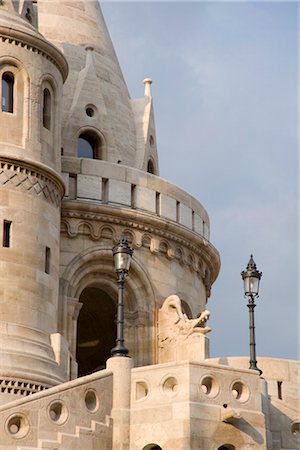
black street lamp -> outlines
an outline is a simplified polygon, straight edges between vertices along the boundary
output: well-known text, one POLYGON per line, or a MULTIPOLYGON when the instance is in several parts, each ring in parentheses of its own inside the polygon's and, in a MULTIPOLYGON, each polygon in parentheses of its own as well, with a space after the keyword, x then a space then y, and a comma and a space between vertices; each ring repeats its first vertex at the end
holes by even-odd
POLYGON ((116 345, 111 351, 112 356, 126 356, 128 353, 128 349, 124 345, 124 289, 125 279, 128 273, 133 252, 133 249, 129 247, 128 242, 126 237, 122 235, 118 244, 112 249, 114 260, 115 271, 117 272, 118 278, 118 294, 117 317, 117 334, 116 345))
POLYGON ((258 271, 252 255, 251 254, 246 270, 241 273, 244 284, 244 292, 245 296, 248 300, 249 316, 249 326, 250 348, 250 366, 249 368, 257 371, 262 375, 262 371, 257 367, 256 354, 255 331, 254 318, 255 298, 258 297, 259 288, 259 284, 262 274, 263 273, 258 271))

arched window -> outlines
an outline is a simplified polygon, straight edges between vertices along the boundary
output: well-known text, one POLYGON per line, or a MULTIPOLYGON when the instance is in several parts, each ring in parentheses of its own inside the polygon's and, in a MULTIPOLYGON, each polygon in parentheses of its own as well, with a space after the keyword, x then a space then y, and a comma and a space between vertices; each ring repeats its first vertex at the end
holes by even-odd
POLYGON ((2 76, 2 111, 4 112, 13 113, 14 105, 14 75, 10 72, 4 72, 2 76))
POLYGON ((79 158, 102 159, 102 153, 101 155, 102 145, 101 140, 99 136, 94 133, 90 132, 85 132, 80 135, 78 139, 77 152, 79 158))
POLYGON ((51 94, 48 88, 45 88, 43 91, 43 127, 48 129, 49 131, 51 128, 51 113, 52 115, 51 106, 51 94))
POLYGON ((155 174, 155 169, 154 164, 152 160, 153 159, 149 159, 147 167, 147 172, 153 174, 155 174))
POLYGON ((225 444, 221 446, 217 449, 220 450, 235 450, 235 447, 233 445, 229 444, 225 444))

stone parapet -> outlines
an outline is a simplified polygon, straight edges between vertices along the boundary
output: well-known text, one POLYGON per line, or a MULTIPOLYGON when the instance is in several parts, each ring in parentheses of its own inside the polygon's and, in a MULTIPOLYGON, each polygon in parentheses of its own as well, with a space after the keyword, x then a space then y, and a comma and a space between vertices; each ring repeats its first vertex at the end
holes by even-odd
POLYGON ((193 197, 178 187, 160 177, 126 166, 121 166, 104 161, 72 158, 63 158, 62 163, 63 176, 67 187, 66 198, 84 202, 91 201, 118 207, 123 207, 146 212, 179 224, 191 230, 209 240, 209 217, 202 205, 193 197))

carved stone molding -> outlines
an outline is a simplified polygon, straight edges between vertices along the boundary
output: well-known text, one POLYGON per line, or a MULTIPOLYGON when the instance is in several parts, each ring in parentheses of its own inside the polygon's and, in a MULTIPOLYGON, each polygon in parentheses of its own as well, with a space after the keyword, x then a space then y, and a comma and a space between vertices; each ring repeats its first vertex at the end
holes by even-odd
POLYGON ((68 75, 68 64, 63 54, 54 46, 49 42, 42 38, 37 34, 22 31, 13 28, 0 25, 0 38, 1 42, 6 43, 17 46, 25 49, 29 51, 40 55, 48 60, 58 68, 62 75, 64 82, 68 75))
POLYGON ((20 379, 6 378, 2 378, 0 381, 0 392, 3 393, 22 395, 27 396, 44 390, 49 388, 50 386, 43 385, 28 381, 24 381, 20 379))
POLYGON ((41 171, 36 167, 30 167, 24 164, 16 162, 0 161, 0 186, 8 188, 14 188, 23 192, 38 196, 42 198, 56 207, 60 206, 63 193, 62 185, 51 177, 41 171))
POLYGON ((211 286, 218 274, 220 265, 219 255, 216 249, 204 238, 200 235, 176 223, 172 223, 158 216, 146 214, 142 212, 123 208, 114 208, 107 205, 85 205, 74 202, 63 202, 62 213, 62 232, 70 238, 84 235, 95 242, 104 239, 109 239, 114 243, 118 241, 121 233, 125 233, 133 249, 143 247, 153 253, 160 254, 171 260, 176 260, 198 274, 203 279, 209 297, 211 286))

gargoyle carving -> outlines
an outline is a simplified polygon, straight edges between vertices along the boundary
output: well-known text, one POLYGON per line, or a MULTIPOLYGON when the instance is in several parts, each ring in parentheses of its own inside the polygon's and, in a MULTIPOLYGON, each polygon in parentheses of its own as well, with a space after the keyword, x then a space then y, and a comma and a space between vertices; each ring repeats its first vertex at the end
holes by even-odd
POLYGON ((195 319, 189 319, 186 314, 182 310, 182 305, 180 299, 177 295, 170 295, 164 302, 159 312, 159 345, 163 346, 168 342, 173 344, 174 343, 188 339, 196 338, 199 333, 203 335, 212 330, 208 327, 206 327, 206 323, 209 318, 210 314, 207 310, 203 311, 199 317, 195 319))

